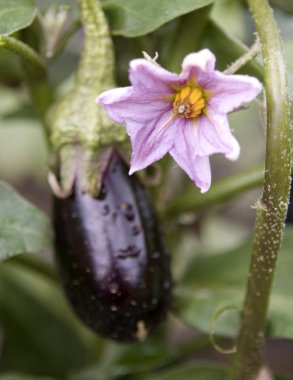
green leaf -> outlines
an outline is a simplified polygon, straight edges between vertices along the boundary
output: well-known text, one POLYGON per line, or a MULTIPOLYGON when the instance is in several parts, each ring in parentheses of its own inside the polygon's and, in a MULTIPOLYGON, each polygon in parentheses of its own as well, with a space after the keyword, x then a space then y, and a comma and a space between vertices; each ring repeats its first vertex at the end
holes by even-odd
POLYGON ((271 0, 272 5, 278 8, 287 13, 292 15, 293 13, 293 5, 292 1, 284 0, 271 0))
POLYGON ((103 0, 103 7, 108 17, 111 29, 113 34, 131 37, 140 36, 153 31, 167 22, 178 17, 208 5, 214 2, 214 0, 175 0, 171 1, 167 0, 163 0, 159 1, 155 0, 103 0))
POLYGON ((22 372, 34 375, 60 377, 65 378, 68 373, 82 368, 91 364, 100 343, 93 334, 78 321, 70 310, 58 285, 49 277, 19 263, 12 259, 1 264, 0 269, 0 321, 4 338, 0 360, 0 372, 22 372))
MULTIPOLYGON (((237 323, 239 316, 232 307, 241 309, 244 298, 251 251, 251 243, 229 253, 206 257, 199 256, 188 266, 188 270, 178 282, 175 296, 176 314, 189 324, 205 332, 209 332, 211 319, 222 309, 226 310, 219 319, 219 323, 215 322, 215 333, 224 336, 235 336, 237 323)), ((293 244, 293 227, 287 227, 285 234, 282 248, 280 254, 274 286, 270 304, 268 322, 268 335, 272 337, 285 338, 293 338, 293 300, 292 296, 293 292, 292 270, 293 264, 292 248, 293 244)))
POLYGON ((0 380, 54 380, 53 378, 45 377, 38 377, 27 375, 16 373, 7 373, 9 374, 4 374, 0 376, 0 380))
POLYGON ((14 33, 19 30, 23 29, 29 26, 32 22, 36 14, 36 8, 27 0, 0 0, 0 34, 8 35, 14 33))
POLYGON ((46 250, 51 247, 52 233, 48 218, 38 209, 25 200, 14 191, 12 187, 0 180, 0 260, 4 260, 15 255, 23 253, 34 253, 46 250))
POLYGON ((210 13, 212 9, 212 5, 210 5, 187 14, 179 18, 176 26, 173 31, 173 35, 169 30, 164 41, 162 41, 162 49, 160 49, 160 61, 165 60, 165 67, 169 70, 175 72, 180 72, 182 62, 185 56, 191 52, 198 50, 204 35, 206 27, 208 23, 210 13))
POLYGON ((149 376, 143 377, 139 379, 144 380, 180 380, 184 379, 185 380, 193 380, 197 379, 200 380, 225 380, 225 370, 211 366, 210 367, 206 366, 198 365, 186 365, 184 366, 178 367, 174 369, 162 371, 158 373, 153 373, 149 376))
POLYGON ((111 353, 111 357, 109 361, 104 358, 96 365, 84 370, 71 378, 71 380, 95 380, 98 378, 109 379, 115 377, 124 376, 128 374, 135 374, 142 373, 172 362, 176 356, 176 350, 163 342, 155 338, 151 338, 144 342, 120 345, 110 342, 108 344, 106 351, 111 353))
MULTIPOLYGON (((211 363, 209 366, 205 365, 194 365, 190 364, 188 365, 182 365, 174 369, 165 370, 158 373, 152 373, 151 375, 144 377, 140 377, 140 380, 183 380, 181 379, 188 380, 222 380, 226 379, 227 375, 225 369, 217 367, 211 363)), ((276 376, 276 380, 285 380, 285 378, 276 376)))
POLYGON ((143 371, 147 371, 172 361, 175 356, 175 349, 153 338, 143 343, 132 344, 125 347, 112 365, 108 367, 108 373, 112 375, 119 376, 130 373, 138 373, 143 371))

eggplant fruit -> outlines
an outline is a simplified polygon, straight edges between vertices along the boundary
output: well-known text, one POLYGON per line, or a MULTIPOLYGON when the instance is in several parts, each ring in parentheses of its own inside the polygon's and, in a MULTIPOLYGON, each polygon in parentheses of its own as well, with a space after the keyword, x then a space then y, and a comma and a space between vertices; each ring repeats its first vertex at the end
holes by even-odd
POLYGON ((169 302, 172 285, 170 270, 170 257, 162 240, 162 233, 147 192, 137 177, 128 175, 128 167, 117 151, 114 149, 103 175, 102 188, 99 197, 95 198, 82 191, 78 175, 75 181, 72 195, 64 199, 54 197, 54 219, 56 256, 62 282, 67 296, 75 312, 85 324, 102 336, 119 341, 132 341, 145 339, 165 317, 169 302))

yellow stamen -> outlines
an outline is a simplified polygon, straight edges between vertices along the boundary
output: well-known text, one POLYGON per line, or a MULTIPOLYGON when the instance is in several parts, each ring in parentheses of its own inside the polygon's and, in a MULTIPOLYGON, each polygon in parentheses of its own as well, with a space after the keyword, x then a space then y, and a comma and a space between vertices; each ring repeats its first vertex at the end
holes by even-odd
MULTIPOLYGON (((184 100, 190 95, 191 91, 191 87, 185 87, 180 91, 179 95, 180 94, 181 101, 182 100, 184 100)), ((176 96, 177 98, 178 93, 176 96)))
POLYGON ((173 104, 174 111, 176 115, 186 118, 194 118, 201 114, 204 108, 205 108, 206 102, 201 89, 196 87, 185 86, 181 91, 176 94, 173 104))

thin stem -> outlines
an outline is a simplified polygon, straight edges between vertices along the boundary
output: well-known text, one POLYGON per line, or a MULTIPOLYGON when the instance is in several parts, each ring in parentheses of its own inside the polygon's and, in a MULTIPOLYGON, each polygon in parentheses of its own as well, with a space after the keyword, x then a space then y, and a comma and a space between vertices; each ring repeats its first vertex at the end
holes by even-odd
POLYGON ((252 169, 249 169, 226 178, 214 182, 210 190, 203 196, 198 190, 198 192, 193 189, 185 193, 178 197, 170 203, 165 211, 166 218, 174 218, 184 212, 188 212, 193 211, 193 212, 200 211, 213 207, 226 201, 230 201, 231 199, 248 190, 261 186, 263 183, 264 170, 262 164, 252 169))
POLYGON ((258 55, 261 51, 261 46, 258 38, 256 38, 256 40, 249 50, 243 55, 238 59, 222 73, 226 74, 232 74, 236 72, 242 67, 258 55))
POLYGON ((267 0, 248 0, 256 25, 262 47, 262 51, 264 66, 267 109, 267 131, 265 177, 262 199, 258 203, 254 236, 253 250, 240 332, 237 347, 237 351, 230 375, 230 380, 255 380, 264 364, 263 348, 266 325, 266 318, 279 249, 281 244, 288 201, 290 182, 291 154, 291 139, 288 90, 284 57, 279 32, 270 7, 267 0))
POLYGON ((32 72, 33 72, 35 77, 40 78, 44 77, 46 74, 46 67, 44 62, 40 56, 30 47, 26 44, 12 37, 7 36, 3 35, 0 35, 0 46, 13 52, 20 56, 24 60, 28 62, 33 68, 32 72))
POLYGON ((53 95, 47 79, 47 73, 42 77, 35 76, 31 67, 30 64, 23 60, 23 65, 24 77, 29 90, 33 105, 35 109, 37 115, 41 121, 43 125, 43 129, 47 144, 50 145, 49 130, 46 119, 47 112, 52 103, 53 95))
MULTIPOLYGON (((6 48, 19 56, 22 60, 25 77, 36 112, 41 121, 45 124, 45 117, 48 109, 51 103, 52 97, 51 90, 48 83, 47 76, 47 71, 45 63, 39 54, 28 45, 25 43, 12 37, 0 35, 0 47, 6 48)), ((49 143, 48 131, 46 127, 44 128, 47 142, 49 143)))

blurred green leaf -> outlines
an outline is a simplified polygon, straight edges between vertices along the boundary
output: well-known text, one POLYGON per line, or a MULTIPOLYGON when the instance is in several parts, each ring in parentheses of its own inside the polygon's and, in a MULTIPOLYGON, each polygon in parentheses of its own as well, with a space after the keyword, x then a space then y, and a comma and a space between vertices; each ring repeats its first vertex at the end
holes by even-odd
POLYGON ((28 375, 13 373, 8 373, 10 374, 6 374, 0 375, 0 380, 54 380, 53 378, 45 377, 37 377, 28 375))
POLYGON ((128 345, 117 358, 115 362, 114 366, 109 367, 109 372, 116 375, 114 376, 130 373, 135 373, 152 369, 171 361, 175 356, 175 349, 173 349, 166 344, 155 339, 150 339, 143 343, 138 343, 134 345, 128 345))
MULTIPOLYGON (((233 307, 241 309, 244 297, 251 251, 251 243, 228 253, 208 257, 198 256, 188 268, 182 279, 178 281, 175 298, 176 314, 189 324, 205 332, 209 332, 211 319, 221 309, 225 310, 221 323, 215 322, 215 333, 224 336, 234 336, 238 318, 233 307)), ((292 248, 293 244, 293 227, 287 227, 281 251, 270 305, 268 327, 268 336, 275 337, 293 338, 293 300, 292 296, 293 292, 292 270, 293 264, 292 248)))
MULTIPOLYGON (((20 83, 21 80, 20 75, 20 71, 17 59, 14 54, 5 49, 0 49, 0 86, 3 84, 8 85, 10 85, 14 86, 20 83)), ((1 99, 2 97, 2 90, 1 92, 1 99)))
POLYGON ((108 17, 111 29, 113 34, 131 37, 140 36, 153 31, 165 23, 182 15, 203 7, 214 2, 214 0, 175 0, 171 1, 167 0, 163 0, 159 1, 155 0, 103 0, 103 7, 108 17))
POLYGON ((174 369, 162 371, 158 373, 153 373, 148 376, 140 378, 140 380, 183 380, 181 379, 188 380, 225 380, 225 372, 222 368, 217 368, 212 365, 210 367, 207 365, 204 366, 200 365, 186 365, 184 366, 178 367, 174 369))
POLYGON ((32 5, 30 1, 26 0, 0 0, 0 34, 4 34, 8 35, 27 27, 32 23, 36 14, 36 8, 32 5))
POLYGON ((182 62, 185 56, 191 52, 198 50, 207 25, 210 12, 212 9, 212 5, 210 5, 184 15, 179 18, 177 24, 172 33, 169 32, 162 44, 162 52, 160 55, 160 59, 164 59, 166 68, 171 71, 180 72, 182 62))
POLYGON ((24 119, 34 119, 36 116, 34 112, 33 107, 29 104, 19 104, 19 105, 16 109, 12 110, 8 110, 7 112, 3 112, 2 116, 3 120, 14 120, 15 118, 24 119))
MULTIPOLYGON (((210 20, 205 30, 203 42, 203 47, 208 47, 216 55, 217 59, 217 68, 221 70, 225 69, 238 58, 242 55, 247 52, 248 48, 241 42, 232 36, 227 34, 221 26, 214 22, 215 21, 210 20)), ((239 73, 243 73, 247 74, 252 75, 263 81, 263 67, 258 61, 254 59, 248 63, 239 70, 239 73)))
POLYGON ((58 276, 57 271, 55 266, 52 262, 48 260, 43 260, 45 259, 41 256, 30 254, 23 254, 21 255, 17 255, 10 259, 10 263, 14 262, 18 265, 23 265, 21 266, 28 267, 30 271, 31 270, 43 275, 51 280, 56 281, 58 276))
MULTIPOLYGON (((226 372, 224 368, 216 367, 214 363, 210 363, 210 365, 206 364, 204 365, 196 364, 194 365, 190 364, 182 365, 172 369, 167 370, 163 370, 157 373, 153 373, 149 375, 144 377, 140 377, 140 380, 202 380, 222 380, 226 379, 226 372)), ((289 380, 289 378, 286 378, 277 376, 275 380, 289 380)))
POLYGON ((276 7, 289 14, 293 14, 293 2, 289 0, 271 0, 272 5, 276 7))
POLYGON ((36 375, 63 377, 67 374, 91 364, 100 343, 93 334, 76 319, 67 305, 58 285, 47 276, 39 273, 12 260, 8 260, 0 265, 0 322, 4 336, 4 340, 0 360, 0 372, 21 372, 36 375))
POLYGON ((151 338, 144 342, 128 344, 122 346, 109 341, 98 365, 89 368, 71 377, 71 380, 95 380, 98 378, 107 380, 114 377, 123 376, 130 374, 135 374, 157 368, 165 364, 173 361, 176 356, 176 350, 165 343, 155 338, 151 338))
POLYGON ((9 118, 7 115, 11 115, 16 112, 25 104, 24 100, 27 96, 18 86, 16 90, 5 88, 0 86, 0 96, 1 100, 0 105, 0 169, 1 177, 12 183, 21 181, 27 178, 34 178, 37 182, 43 186, 47 187, 46 174, 46 170, 48 159, 48 146, 43 132, 40 123, 35 119, 27 117, 19 116, 9 118))
POLYGON ((46 250, 51 247, 52 234, 49 220, 47 218, 39 209, 32 205, 15 192, 12 187, 0 180, 0 260, 4 260, 15 255, 23 253, 34 253, 46 250))

